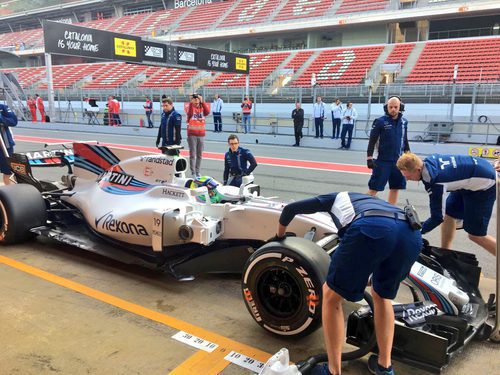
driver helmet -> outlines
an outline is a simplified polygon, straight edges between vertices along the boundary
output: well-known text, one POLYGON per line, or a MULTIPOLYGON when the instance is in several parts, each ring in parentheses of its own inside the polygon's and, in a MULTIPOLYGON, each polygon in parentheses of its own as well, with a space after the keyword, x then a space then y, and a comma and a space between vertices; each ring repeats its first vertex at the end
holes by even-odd
MULTIPOLYGON (((207 187, 211 203, 219 203, 222 199, 222 197, 218 191, 217 186, 221 184, 211 177, 207 176, 202 176, 194 179, 191 183, 190 188, 195 189, 203 186, 207 187)), ((202 195, 195 198, 200 201, 205 202, 205 197, 206 196, 202 195)))

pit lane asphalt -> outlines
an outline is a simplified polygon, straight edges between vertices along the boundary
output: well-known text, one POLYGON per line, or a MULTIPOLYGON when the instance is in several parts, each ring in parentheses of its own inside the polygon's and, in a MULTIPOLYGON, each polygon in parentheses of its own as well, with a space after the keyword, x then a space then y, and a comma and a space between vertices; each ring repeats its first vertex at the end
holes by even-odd
MULTIPOLYGON (((158 313, 182 320, 229 339, 273 354, 283 346, 290 349, 292 360, 298 360, 324 350, 321 330, 303 339, 287 340, 271 336, 257 326, 246 310, 241 296, 239 276, 229 275, 206 275, 186 283, 178 282, 171 277, 128 266, 49 241, 40 239, 32 243, 2 248, 0 254, 66 279, 69 285, 58 285, 1 262, 0 282, 3 291, 0 295, 0 342, 3 348, 0 352, 0 374, 51 374, 55 372, 65 374, 164 374, 170 372, 203 374, 216 373, 220 370, 210 357, 169 338, 181 328, 159 323, 146 316, 134 313, 90 295, 75 292, 69 286, 72 281, 105 293, 112 298, 120 298, 158 313), (193 359, 190 372, 181 364, 189 358, 193 359)), ((344 190, 365 192, 368 175, 260 165, 254 173, 266 196, 278 195, 283 198, 298 199, 321 193, 344 190)), ((454 359, 444 374, 496 374, 500 365, 497 346, 486 343, 472 343, 463 354, 454 359)), ((364 160, 364 153, 259 145, 248 146, 257 157, 262 156, 356 164, 364 160)), ((152 146, 154 139, 146 137, 105 136, 93 134, 25 131, 18 128, 15 134, 55 138, 68 138, 137 145, 152 146)), ((422 186, 411 186, 400 198, 408 196, 424 218, 427 213, 427 196, 422 186)), ((204 160, 202 165, 203 173, 221 179, 222 161, 204 160)), ((365 359, 347 364, 345 374, 366 374, 365 359)), ((206 151, 224 153, 227 147, 224 142, 207 142, 206 151)), ((399 374, 425 374, 423 372, 395 362, 395 368, 399 374)), ((223 374, 245 374, 250 372, 232 364, 223 369, 223 374)), ((39 148, 32 143, 18 142, 16 151, 32 151, 39 148)), ((474 251, 463 238, 456 238, 456 249, 474 251)), ((52 169, 41 169, 38 174, 51 178, 58 174, 52 169)), ((486 280, 485 286, 490 291, 494 288, 492 280, 486 280)), ((493 264, 493 258, 486 257, 485 263, 493 264)), ((430 241, 436 244, 439 236, 435 235, 430 241)), ((483 250, 479 250, 480 259, 485 255, 483 250)))

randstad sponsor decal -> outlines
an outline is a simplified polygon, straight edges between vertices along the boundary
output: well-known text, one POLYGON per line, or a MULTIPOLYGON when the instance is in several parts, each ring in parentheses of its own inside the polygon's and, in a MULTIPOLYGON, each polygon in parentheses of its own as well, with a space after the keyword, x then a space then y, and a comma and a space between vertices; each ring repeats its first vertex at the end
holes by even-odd
POLYGON ((212 2, 212 0, 175 0, 174 3, 174 5, 175 9, 179 8, 190 7, 199 6, 197 5, 211 4, 212 2))
POLYGON ((137 49, 136 42, 137 41, 133 40, 118 38, 114 38, 115 54, 115 55, 120 56, 133 57, 137 57, 137 49))

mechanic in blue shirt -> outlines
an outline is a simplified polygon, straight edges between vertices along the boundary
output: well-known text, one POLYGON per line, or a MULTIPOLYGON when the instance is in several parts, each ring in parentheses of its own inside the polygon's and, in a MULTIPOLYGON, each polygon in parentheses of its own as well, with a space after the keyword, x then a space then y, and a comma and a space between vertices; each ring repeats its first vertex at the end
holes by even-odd
POLYGON ((469 238, 492 254, 496 255, 496 241, 494 237, 486 233, 496 197, 496 175, 495 168, 485 159, 464 155, 454 155, 434 154, 423 160, 413 153, 405 153, 398 159, 397 166, 408 180, 417 181, 422 181, 430 197, 430 205, 431 217, 424 222, 422 228, 422 234, 429 232, 441 224, 441 247, 450 250, 456 229, 456 220, 463 220, 463 227, 469 238), (444 195, 449 191, 450 193, 446 199, 444 219, 443 214, 444 195))
POLYGON ((225 154, 223 179, 224 185, 229 185, 239 187, 242 183, 242 177, 251 173, 257 167, 257 163, 251 152, 247 149, 239 147, 239 140, 237 136, 232 133, 228 138, 229 150, 225 154))
POLYGON ((291 203, 284 208, 280 217, 277 235, 278 240, 285 236, 287 226, 297 214, 310 214, 318 212, 328 212, 339 231, 340 244, 331 256, 331 262, 326 281, 323 287, 322 316, 326 347, 328 355, 328 365, 319 365, 312 373, 341 374, 341 357, 342 347, 345 342, 344 320, 342 306, 343 299, 350 301, 358 301, 362 299, 370 274, 372 274, 372 293, 375 311, 375 326, 379 355, 370 357, 368 363, 371 373, 382 374, 393 374, 391 363, 391 351, 394 333, 394 314, 391 301, 396 296, 400 283, 408 274, 422 247, 421 231, 412 229, 405 216, 404 211, 378 198, 363 194, 348 192, 340 192, 327 194, 291 203))
POLYGON ((172 99, 169 97, 165 97, 167 98, 162 99, 162 106, 161 123, 158 132, 156 143, 157 148, 160 144, 161 139, 161 146, 176 145, 180 145, 181 141, 181 131, 182 117, 174 108, 172 99))
POLYGON ((399 97, 392 95, 384 106, 385 115, 375 120, 372 125, 367 151, 367 164, 368 168, 372 169, 372 174, 368 184, 369 189, 368 194, 374 196, 380 191, 383 191, 388 181, 389 183, 389 191, 388 202, 392 204, 397 204, 399 189, 406 189, 406 181, 396 165, 398 158, 405 152, 410 151, 407 135, 407 120, 403 117, 404 105, 399 97), (378 153, 376 161, 373 156, 376 145, 378 153))
MULTIPOLYGON (((18 122, 17 116, 15 114, 7 105, 0 103, 0 130, 1 136, 7 152, 11 156, 14 150, 13 148, 15 144, 11 131, 9 127, 16 126, 18 122)), ((8 163, 6 156, 2 150, 0 150, 0 170, 3 174, 3 181, 5 185, 14 183, 10 180, 11 173, 12 174, 10 166, 8 163)))

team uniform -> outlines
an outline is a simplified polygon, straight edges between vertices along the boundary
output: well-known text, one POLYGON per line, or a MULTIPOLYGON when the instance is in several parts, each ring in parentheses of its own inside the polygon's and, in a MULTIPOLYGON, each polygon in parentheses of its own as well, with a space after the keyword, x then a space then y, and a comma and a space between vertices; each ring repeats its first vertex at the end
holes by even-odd
POLYGON ((464 229, 467 233, 477 236, 485 236, 496 197, 496 173, 493 166, 485 159, 462 155, 451 155, 433 154, 424 160, 422 171, 422 180, 430 198, 431 217, 423 223, 422 233, 426 233, 432 230, 443 222, 443 204, 445 203, 445 212, 450 217, 463 220, 464 229), (450 192, 445 202, 444 199, 447 192, 450 192))
POLYGON ((153 109, 153 105, 152 101, 148 99, 145 104, 144 106, 149 128, 153 128, 153 123, 151 117, 153 109))
POLYGON ((317 137, 323 138, 323 134, 325 111, 325 107, 323 102, 322 101, 319 103, 314 103, 313 108, 313 114, 315 125, 315 138, 319 138, 317 137))
POLYGON ((376 191, 383 191, 388 181, 390 189, 406 189, 406 180, 396 165, 398 158, 405 152, 410 151, 407 135, 407 127, 408 121, 400 114, 396 120, 387 115, 381 117, 375 120, 372 125, 367 152, 367 156, 373 156, 375 147, 377 146, 378 153, 369 183, 368 182, 369 189, 376 191))
MULTIPOLYGON (((12 155, 13 151, 13 148, 15 144, 12 133, 9 127, 16 126, 18 122, 17 116, 15 114, 7 105, 0 104, 0 133, 4 142, 4 143, 9 155, 12 155)), ((0 172, 4 174, 10 175, 11 171, 10 167, 3 153, 0 150, 0 172)))
POLYGON ((230 149, 225 155, 224 170, 223 177, 224 185, 230 185, 238 187, 242 184, 242 177, 251 173, 257 167, 257 163, 254 157, 251 152, 247 149, 240 147, 234 152, 230 149))
POLYGON ((311 214, 317 212, 328 212, 338 229, 341 240, 339 247, 333 252, 326 282, 330 288, 349 301, 358 301, 363 298, 363 293, 366 287, 369 276, 373 274, 372 280, 374 289, 382 298, 393 299, 396 295, 401 281, 406 277, 417 258, 422 246, 421 232, 411 228, 402 210, 380 199, 365 194, 345 192, 327 194, 289 204, 284 208, 279 220, 281 225, 287 226, 296 214, 311 214))
POLYGON ((46 118, 44 109, 44 105, 43 100, 42 98, 38 96, 36 99, 36 105, 38 109, 40 112, 41 117, 41 121, 42 123, 46 122, 46 118))
POLYGON ((214 132, 222 132, 222 117, 221 112, 223 103, 224 103, 222 99, 221 98, 217 98, 213 103, 213 112, 212 110, 214 125, 214 132))
POLYGON ((340 127, 342 118, 343 108, 341 104, 332 103, 331 107, 332 123, 332 139, 336 139, 340 138, 340 127))
POLYGON ((28 99, 27 102, 28 107, 30 111, 32 119, 32 122, 37 122, 37 113, 36 103, 35 99, 28 99))
POLYGON ((341 148, 350 149, 355 120, 357 119, 357 112, 354 107, 351 106, 351 108, 346 108, 343 113, 343 121, 341 135, 341 148), (347 135, 347 140, 345 139, 347 135))
POLYGON ((175 145, 179 145, 181 142, 181 133, 182 117, 174 108, 168 112, 162 112, 161 117, 161 123, 158 132, 156 143, 159 146, 161 138, 161 146, 175 145))

